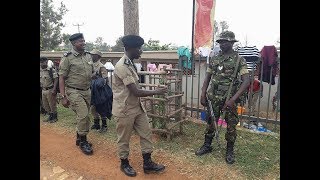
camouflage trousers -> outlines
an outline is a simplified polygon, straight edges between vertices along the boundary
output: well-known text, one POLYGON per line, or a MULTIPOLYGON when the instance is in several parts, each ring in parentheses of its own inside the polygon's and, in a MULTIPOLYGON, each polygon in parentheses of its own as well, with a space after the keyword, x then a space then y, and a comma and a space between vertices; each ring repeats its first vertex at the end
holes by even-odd
MULTIPOLYGON (((227 110, 225 116, 225 120, 227 123, 227 130, 225 136, 225 140, 228 142, 235 142, 237 136, 236 129, 236 125, 238 124, 239 120, 239 118, 236 109, 235 109, 231 110, 227 110)), ((214 100, 211 100, 214 113, 216 122, 217 122, 218 125, 218 121, 221 114, 222 116, 222 109, 224 105, 225 101, 223 101, 216 99, 212 99, 214 100)), ((207 121, 206 135, 207 134, 214 134, 216 130, 214 125, 213 122, 214 121, 207 121)), ((236 104, 234 104, 234 107, 236 108, 236 104)))

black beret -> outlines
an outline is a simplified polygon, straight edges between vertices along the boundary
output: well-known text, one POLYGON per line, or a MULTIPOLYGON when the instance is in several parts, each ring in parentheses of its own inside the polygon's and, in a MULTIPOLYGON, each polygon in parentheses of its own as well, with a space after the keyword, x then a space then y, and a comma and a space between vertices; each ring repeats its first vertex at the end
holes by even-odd
POLYGON ((44 56, 40 57, 40 62, 48 60, 47 57, 42 57, 44 56))
POLYGON ((73 41, 79 39, 79 38, 83 38, 83 34, 81 33, 78 33, 74 34, 69 37, 69 41, 73 41))
POLYGON ((139 36, 135 35, 127 35, 122 38, 122 42, 124 46, 124 47, 133 48, 141 47, 144 43, 144 39, 139 36))

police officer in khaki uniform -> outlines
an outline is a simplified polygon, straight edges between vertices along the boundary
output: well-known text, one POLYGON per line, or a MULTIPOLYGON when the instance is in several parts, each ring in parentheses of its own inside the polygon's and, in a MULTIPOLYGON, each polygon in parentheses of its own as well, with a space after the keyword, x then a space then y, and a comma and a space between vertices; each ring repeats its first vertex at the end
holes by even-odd
POLYGON ((93 153, 92 146, 87 140, 87 135, 89 131, 90 120, 88 115, 89 115, 90 102, 91 98, 91 93, 90 89, 91 79, 94 78, 93 62, 90 53, 85 51, 85 41, 82 33, 78 33, 71 35, 69 39, 73 47, 71 51, 64 54, 61 60, 59 68, 59 79, 60 93, 63 99, 61 101, 63 106, 67 108, 70 107, 76 113, 77 127, 77 136, 76 143, 85 154, 89 155, 93 153))
MULTIPOLYGON (((94 118, 94 123, 91 128, 91 129, 95 129, 100 131, 98 132, 105 132, 107 127, 106 120, 107 120, 106 117, 101 117, 102 124, 100 130, 100 116, 96 111, 96 109, 94 105, 91 105, 91 112, 94 118)), ((105 67, 104 66, 100 61, 101 57, 102 57, 102 53, 99 51, 95 49, 90 52, 90 53, 92 56, 94 71, 97 75, 99 72, 101 67, 105 67)))
POLYGON ((48 60, 46 57, 40 57, 40 85, 42 89, 42 104, 45 110, 49 113, 49 117, 43 121, 52 123, 57 121, 57 102, 56 97, 57 93, 56 89, 58 85, 58 77, 56 72, 53 68, 50 70, 47 64, 48 60))
POLYGON ((117 139, 118 153, 121 160, 121 164, 120 168, 127 176, 136 176, 136 172, 130 165, 128 160, 129 152, 129 141, 133 130, 135 130, 140 137, 140 142, 143 159, 143 168, 145 173, 160 172, 164 170, 166 166, 154 163, 151 159, 151 155, 153 148, 151 138, 152 132, 148 122, 148 118, 144 106, 141 102, 139 97, 143 97, 153 95, 159 95, 167 92, 167 88, 161 88, 154 90, 144 90, 139 87, 139 80, 136 68, 133 61, 135 59, 139 59, 142 52, 141 47, 144 43, 144 41, 140 36, 132 35, 128 35, 121 38, 125 49, 125 55, 119 60, 115 66, 114 75, 114 81, 112 82, 113 100, 113 104, 112 113, 116 122, 116 129, 118 140, 117 139))
MULTIPOLYGON (((237 136, 236 129, 239 119, 236 108, 236 103, 244 92, 246 91, 249 84, 249 73, 245 59, 232 49, 234 42, 236 42, 234 33, 230 31, 223 31, 220 35, 217 41, 220 44, 221 52, 217 55, 211 58, 206 74, 202 89, 201 99, 201 103, 203 106, 207 106, 206 95, 211 101, 216 121, 219 119, 221 113, 226 112, 225 117, 227 124, 227 128, 225 138, 227 142, 226 155, 225 161, 229 164, 235 163, 234 150, 234 144, 237 136), (229 99, 226 99, 228 93, 227 93, 231 83, 233 83, 230 90, 231 94, 229 99), (207 90, 211 80, 211 85, 207 93, 207 90)), ((205 135, 205 141, 201 148, 194 153, 199 156, 212 152, 211 143, 216 131, 213 121, 209 121, 205 135)))

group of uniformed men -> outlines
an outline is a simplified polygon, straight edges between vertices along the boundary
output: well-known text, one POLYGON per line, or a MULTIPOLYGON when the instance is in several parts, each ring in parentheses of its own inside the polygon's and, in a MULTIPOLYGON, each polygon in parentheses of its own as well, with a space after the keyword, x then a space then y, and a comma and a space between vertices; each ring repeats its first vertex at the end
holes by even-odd
MULTIPOLYGON (((113 118, 116 122, 118 154, 121 162, 120 168, 127 176, 136 176, 136 171, 130 166, 128 158, 129 154, 129 143, 133 130, 140 136, 140 142, 143 161, 143 168, 145 173, 161 172, 165 169, 164 165, 158 164, 151 160, 151 155, 153 148, 151 137, 152 132, 148 122, 147 114, 144 105, 140 102, 140 97, 155 95, 161 95, 167 92, 167 88, 158 88, 154 90, 141 89, 139 85, 139 78, 134 60, 139 59, 142 53, 143 38, 135 35, 127 35, 122 38, 122 42, 124 47, 124 55, 115 65, 112 85, 113 97, 112 112, 113 118)), ((79 146, 83 153, 89 155, 93 154, 92 144, 87 141, 87 135, 89 131, 90 120, 88 115, 90 108, 94 117, 94 123, 91 129, 99 129, 99 116, 95 111, 94 107, 90 106, 90 86, 91 80, 95 78, 95 72, 99 67, 104 65, 97 59, 101 58, 101 53, 97 51, 89 52, 85 51, 85 40, 82 33, 77 33, 72 35, 69 39, 73 47, 70 52, 64 54, 60 62, 58 75, 53 69, 53 80, 49 76, 49 71, 45 64, 47 59, 44 57, 40 57, 40 78, 42 90, 42 98, 43 104, 49 115, 46 121, 55 122, 57 118, 56 102, 50 103, 50 101, 56 94, 56 86, 59 86, 61 97, 62 95, 61 103, 64 107, 72 109, 76 114, 76 145, 79 146)), ((215 119, 218 119, 221 112, 226 112, 225 119, 228 123, 225 137, 227 142, 226 162, 230 164, 234 163, 234 153, 233 149, 236 138, 236 126, 238 123, 238 116, 234 113, 236 106, 236 101, 246 89, 249 84, 248 72, 245 60, 236 53, 232 48, 234 42, 236 42, 234 33, 230 31, 226 31, 220 34, 220 38, 216 41, 220 44, 221 52, 217 55, 211 58, 202 89, 201 98, 201 105, 208 106, 206 97, 210 97, 214 110, 215 119), (226 100, 226 96, 230 83, 237 83, 241 84, 240 88, 233 87, 230 98, 226 100), (211 85, 207 92, 210 81, 211 85), (237 77, 232 77, 234 73, 237 77)), ((204 145, 194 153, 199 156, 213 151, 211 145, 216 130, 210 121, 207 126, 204 145)))

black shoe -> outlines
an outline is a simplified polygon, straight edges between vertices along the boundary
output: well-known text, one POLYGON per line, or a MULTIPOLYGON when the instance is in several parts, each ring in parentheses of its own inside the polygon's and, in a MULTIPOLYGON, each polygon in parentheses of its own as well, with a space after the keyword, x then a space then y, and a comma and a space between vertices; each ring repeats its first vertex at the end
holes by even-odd
POLYGON ((40 112, 41 114, 46 115, 47 114, 46 110, 42 107, 41 106, 40 112))
POLYGON ((99 132, 102 133, 107 131, 107 125, 106 118, 103 117, 101 120, 102 121, 101 130, 100 128, 99 132))
POLYGON ((228 164, 233 164, 235 161, 234 151, 233 146, 234 148, 234 143, 231 143, 227 142, 226 158, 225 159, 228 164))
POLYGON ((163 172, 165 168, 165 166, 163 165, 154 163, 151 159, 151 153, 145 153, 147 154, 143 154, 144 163, 143 165, 144 173, 148 174, 151 173, 156 173, 163 172))
POLYGON ((205 134, 205 139, 204 143, 200 149, 195 152, 196 155, 199 156, 212 152, 212 148, 211 146, 214 135, 214 133, 209 133, 211 134, 205 134))
POLYGON ((89 155, 93 154, 93 151, 91 147, 87 141, 86 139, 86 135, 82 136, 80 136, 80 142, 79 146, 82 151, 84 154, 89 155))
POLYGON ((199 156, 212 152, 212 147, 210 146, 203 145, 200 149, 195 152, 195 155, 199 156))
POLYGON ((50 121, 48 122, 52 123, 56 122, 58 120, 57 117, 57 111, 56 113, 52 113, 52 117, 50 121))
POLYGON ((130 165, 128 159, 121 159, 121 163, 120 167, 121 171, 125 173, 127 176, 134 177, 136 176, 136 172, 130 165))
POLYGON ((99 122, 100 124, 100 119, 94 119, 94 123, 91 128, 92 129, 100 130, 98 129, 100 129, 100 125, 99 122))
POLYGON ((87 155, 92 155, 93 154, 93 150, 90 145, 89 145, 87 141, 83 141, 85 142, 80 142, 80 145, 79 146, 83 153, 87 155))
MULTIPOLYGON (((80 137, 77 132, 76 145, 79 146, 80 144, 80 137)), ((92 143, 91 143, 87 141, 90 147, 92 147, 92 143)))
POLYGON ((42 121, 45 122, 50 122, 52 119, 53 113, 49 113, 49 116, 44 120, 42 121))

